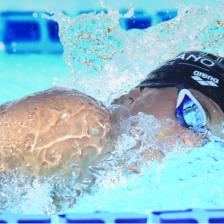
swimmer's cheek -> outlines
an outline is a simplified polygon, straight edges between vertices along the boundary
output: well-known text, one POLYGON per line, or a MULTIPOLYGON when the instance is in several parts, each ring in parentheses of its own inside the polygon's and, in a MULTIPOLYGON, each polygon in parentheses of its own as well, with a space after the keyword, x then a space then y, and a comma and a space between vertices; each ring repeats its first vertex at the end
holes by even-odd
POLYGON ((209 129, 210 129, 212 134, 224 140, 224 124, 221 120, 221 122, 217 124, 209 124, 209 129))

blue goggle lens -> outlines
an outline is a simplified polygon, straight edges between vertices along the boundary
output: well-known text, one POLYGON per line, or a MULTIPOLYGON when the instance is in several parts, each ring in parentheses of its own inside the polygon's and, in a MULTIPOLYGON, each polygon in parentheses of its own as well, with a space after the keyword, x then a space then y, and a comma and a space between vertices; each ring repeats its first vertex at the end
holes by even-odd
POLYGON ((198 101, 192 95, 188 90, 185 90, 184 95, 180 96, 178 94, 178 97, 181 97, 181 104, 180 101, 178 106, 177 104, 176 112, 177 113, 175 113, 179 123, 184 127, 192 129, 196 131, 200 131, 205 127, 207 122, 206 117, 205 111, 204 110, 198 101))

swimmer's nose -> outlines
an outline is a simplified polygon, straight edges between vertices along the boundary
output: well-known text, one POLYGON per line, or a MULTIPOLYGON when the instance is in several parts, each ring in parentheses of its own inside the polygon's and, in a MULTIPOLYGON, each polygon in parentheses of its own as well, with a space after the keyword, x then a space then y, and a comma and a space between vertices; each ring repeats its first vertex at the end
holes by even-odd
POLYGON ((113 125, 131 116, 130 110, 126 107, 122 105, 120 105, 112 104, 109 109, 110 111, 110 118, 113 125))
POLYGON ((140 90, 141 89, 137 88, 133 90, 129 93, 129 97, 133 100, 136 100, 141 94, 140 90))

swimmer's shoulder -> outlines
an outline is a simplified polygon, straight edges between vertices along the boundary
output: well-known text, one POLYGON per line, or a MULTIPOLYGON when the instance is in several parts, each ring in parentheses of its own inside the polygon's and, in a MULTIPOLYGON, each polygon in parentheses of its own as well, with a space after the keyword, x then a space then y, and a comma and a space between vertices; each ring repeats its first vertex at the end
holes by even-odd
POLYGON ((61 103, 61 99, 72 95, 77 92, 76 90, 60 87, 55 87, 45 90, 41 91, 27 95, 19 99, 14 100, 6 102, 0 105, 0 115, 6 114, 6 113, 10 111, 14 111, 23 110, 27 108, 27 106, 32 107, 36 106, 36 104, 44 104, 48 106, 53 103, 54 104, 61 103), (51 100, 56 99, 53 101, 51 100))

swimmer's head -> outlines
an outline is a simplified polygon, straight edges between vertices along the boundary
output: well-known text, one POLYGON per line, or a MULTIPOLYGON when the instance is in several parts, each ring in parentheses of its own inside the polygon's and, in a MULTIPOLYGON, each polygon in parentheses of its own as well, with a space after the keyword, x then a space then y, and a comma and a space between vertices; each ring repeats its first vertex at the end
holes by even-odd
POLYGON ((103 155, 106 151, 105 147, 110 130, 110 121, 109 112, 98 102, 94 99, 77 91, 65 89, 57 88, 38 93, 38 94, 26 97, 18 101, 4 105, 0 107, 0 168, 4 171, 10 170, 17 167, 31 175, 48 175, 55 172, 65 173, 69 170, 75 169, 76 172, 81 173, 103 155))
MULTIPOLYGON (((161 126, 162 125, 166 119, 172 120, 172 125, 169 125, 169 127, 161 127, 161 131, 160 140, 170 138, 168 137, 176 136, 188 147, 201 145, 204 142, 199 134, 192 131, 191 130, 180 125, 175 115, 176 104, 177 100, 177 89, 173 87, 168 87, 166 88, 145 88, 142 90, 139 88, 134 89, 129 93, 116 100, 114 103, 122 105, 129 109, 129 111, 133 116, 138 114, 140 112, 147 114, 152 115, 161 122, 161 126)), ((207 126, 211 131, 214 134, 223 138, 224 136, 222 131, 221 124, 224 120, 224 114, 220 107, 211 99, 200 92, 191 88, 190 90, 192 93, 198 100, 206 111, 207 121, 207 126)))
POLYGON ((175 113, 176 111, 178 92, 178 88, 180 87, 188 89, 201 105, 206 115, 206 125, 213 133, 221 137, 224 137, 222 129, 222 124, 224 120, 224 101, 222 92, 224 87, 224 58, 219 58, 212 55, 201 52, 189 52, 178 55, 174 60, 169 61, 161 67, 150 73, 146 79, 138 85, 138 87, 127 94, 114 101, 115 103, 124 105, 129 108, 132 114, 137 114, 138 112, 142 112, 153 115, 158 119, 162 120, 170 117, 176 123, 173 127, 173 132, 187 137, 185 139, 189 139, 187 136, 190 132, 185 128, 180 125, 175 113))

